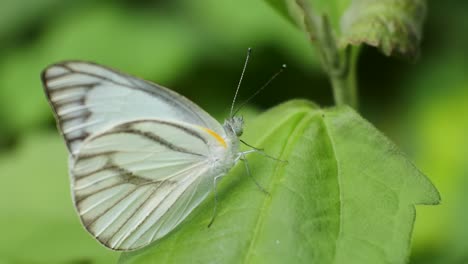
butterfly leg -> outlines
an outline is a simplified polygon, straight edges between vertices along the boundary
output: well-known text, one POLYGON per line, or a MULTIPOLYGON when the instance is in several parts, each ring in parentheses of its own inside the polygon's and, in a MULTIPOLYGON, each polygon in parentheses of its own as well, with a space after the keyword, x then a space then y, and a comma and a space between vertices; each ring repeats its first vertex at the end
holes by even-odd
MULTIPOLYGON (((249 164, 247 159, 246 158, 245 153, 246 152, 242 152, 239 154, 240 160, 244 163, 246 171, 249 176, 254 182, 260 190, 264 193, 268 195, 270 195, 270 194, 266 189, 262 187, 259 183, 253 176, 251 173, 249 164)), ((250 152, 249 151, 245 151, 248 152, 248 153, 255 152, 255 150, 250 150, 250 152)))
POLYGON ((258 153, 266 157, 279 162, 286 163, 288 162, 286 160, 282 160, 272 156, 268 155, 264 150, 264 149, 257 148, 253 146, 242 140, 240 140, 240 142, 253 149, 246 151, 242 152, 243 154, 247 154, 255 152, 256 153, 258 153))
POLYGON ((219 175, 214 177, 213 182, 214 200, 214 204, 212 217, 208 225, 208 228, 212 225, 214 221, 217 214, 217 206, 218 200, 217 187, 217 183, 219 179, 223 176, 225 175, 221 174, 219 175))

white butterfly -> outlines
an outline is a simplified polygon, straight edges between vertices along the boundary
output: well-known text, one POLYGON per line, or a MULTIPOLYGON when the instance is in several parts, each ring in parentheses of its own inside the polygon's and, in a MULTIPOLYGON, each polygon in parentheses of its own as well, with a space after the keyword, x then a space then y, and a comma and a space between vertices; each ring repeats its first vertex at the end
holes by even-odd
POLYGON ((102 244, 114 250, 135 250, 159 239, 175 228, 215 187, 216 180, 226 174, 230 169, 245 154, 239 151, 239 137, 242 133, 243 121, 241 117, 231 117, 222 125, 199 107, 184 97, 161 86, 89 62, 67 61, 49 66, 41 75, 46 94, 53 109, 59 130, 64 138, 70 154, 69 162, 72 194, 77 211, 85 228, 102 244))

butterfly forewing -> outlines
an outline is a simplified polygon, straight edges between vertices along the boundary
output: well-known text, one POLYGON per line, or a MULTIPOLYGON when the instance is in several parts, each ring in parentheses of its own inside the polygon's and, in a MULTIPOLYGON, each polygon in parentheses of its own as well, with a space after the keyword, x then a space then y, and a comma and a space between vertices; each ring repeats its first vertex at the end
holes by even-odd
POLYGON ((49 66, 42 74, 42 79, 48 99, 54 111, 60 131, 65 139, 69 150, 72 155, 76 155, 81 144, 86 138, 117 124, 136 120, 156 118, 180 121, 209 128, 222 136, 224 131, 221 125, 203 110, 185 98, 163 87, 126 74, 121 73, 111 69, 88 62, 69 61, 49 66))
POLYGON ((189 124, 155 120, 142 120, 120 124, 94 135, 84 141, 72 165, 72 191, 77 210, 85 227, 102 243, 108 247, 118 250, 130 250, 142 247, 164 236, 186 217, 206 196, 212 190, 213 178, 212 162, 213 148, 225 148, 216 137, 203 128, 189 124))
POLYGON ((182 96, 163 87, 111 69, 87 62, 70 61, 51 65, 41 74, 45 91, 56 118, 59 129, 65 140, 70 153, 70 169, 73 199, 78 213, 85 228, 101 243, 114 250, 131 250, 139 248, 161 238, 176 227, 212 190, 215 177, 226 172, 235 162, 234 153, 238 150, 230 143, 234 141, 224 130, 220 124, 199 107, 182 96))

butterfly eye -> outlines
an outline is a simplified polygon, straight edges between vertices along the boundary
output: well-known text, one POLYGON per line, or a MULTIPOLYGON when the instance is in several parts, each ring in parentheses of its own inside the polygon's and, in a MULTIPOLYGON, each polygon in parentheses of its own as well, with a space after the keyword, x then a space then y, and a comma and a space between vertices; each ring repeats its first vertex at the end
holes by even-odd
POLYGON ((239 117, 237 117, 233 118, 233 122, 232 126, 235 133, 238 137, 242 135, 243 133, 243 122, 244 124, 243 117, 241 116, 239 117))

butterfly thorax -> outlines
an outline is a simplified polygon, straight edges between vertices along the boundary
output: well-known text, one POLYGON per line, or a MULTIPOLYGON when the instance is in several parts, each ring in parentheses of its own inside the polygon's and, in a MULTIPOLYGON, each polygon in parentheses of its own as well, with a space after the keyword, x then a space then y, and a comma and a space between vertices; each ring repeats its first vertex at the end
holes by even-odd
POLYGON ((239 138, 243 133, 243 123, 244 125, 243 117, 239 116, 240 117, 236 116, 232 117, 229 117, 231 118, 225 120, 223 127, 226 133, 226 138, 230 150, 230 154, 233 156, 235 161, 237 159, 235 158, 238 154, 239 150, 239 138))
POLYGON ((227 147, 219 151, 216 155, 216 160, 214 166, 219 174, 224 174, 228 172, 231 167, 235 165, 239 151, 239 137, 243 132, 243 117, 232 117, 225 120, 223 127, 225 131, 225 135, 224 139, 226 142, 227 147), (218 157, 223 156, 222 159, 218 157))

